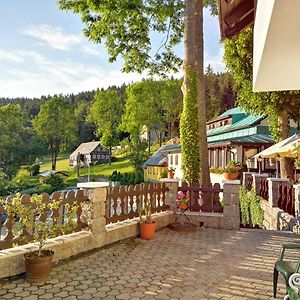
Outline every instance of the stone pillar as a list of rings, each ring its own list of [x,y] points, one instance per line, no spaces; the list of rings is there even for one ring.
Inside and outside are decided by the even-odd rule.
[[[254,173],[253,175],[252,173],[253,179],[253,187],[257,195],[258,193],[259,195],[260,183],[261,179],[264,179],[269,177],[269,175],[267,174],[262,174]]]
[[[293,186],[295,190],[295,214],[298,220],[299,220],[300,216],[300,184],[297,184],[293,185]]]
[[[223,212],[224,217],[223,221],[222,228],[227,229],[239,229],[240,221],[239,199],[240,180],[233,180],[231,181],[225,181],[223,184],[223,201],[224,205]]]
[[[105,219],[106,211],[106,200],[108,183],[85,183],[83,190],[84,190],[84,194],[88,197],[91,204],[92,221],[89,227],[92,233],[93,241],[93,248],[97,248],[101,247],[105,245],[106,237],[106,217]]]
[[[268,191],[269,193],[268,198],[269,206],[272,207],[277,207],[278,205],[278,188],[280,184],[289,182],[288,179],[282,178],[267,178],[268,182]]]
[[[176,206],[176,201],[178,190],[178,188],[179,184],[177,179],[170,179],[164,178],[160,180],[162,181],[160,182],[164,182],[169,189],[169,190],[166,194],[166,204],[170,206],[170,210],[174,212],[175,212]]]

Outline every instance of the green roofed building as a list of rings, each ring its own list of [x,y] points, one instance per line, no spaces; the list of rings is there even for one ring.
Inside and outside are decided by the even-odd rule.
[[[269,123],[267,116],[260,116],[249,114],[238,108],[233,108],[220,115],[217,119],[207,122],[207,134],[209,153],[209,160],[210,168],[224,168],[230,160],[235,160],[241,162],[246,163],[248,159],[252,157],[259,152],[270,146],[274,143],[268,128]],[[262,167],[266,171],[275,169],[272,161],[266,160],[265,161]],[[254,160],[250,165],[252,169],[257,169],[257,164]]]

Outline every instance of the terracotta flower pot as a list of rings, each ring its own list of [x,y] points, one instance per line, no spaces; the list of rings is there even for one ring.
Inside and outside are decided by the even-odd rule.
[[[168,173],[168,177],[169,179],[173,179],[174,177],[174,172],[173,171],[169,171]]]
[[[185,203],[180,204],[178,205],[179,209],[183,210],[187,209],[188,205]]]
[[[139,223],[140,235],[141,238],[144,239],[149,240],[154,238],[155,233],[156,223],[153,221],[152,223],[148,223],[142,222],[144,223]]]
[[[237,173],[223,173],[225,179],[229,180],[233,180],[237,179],[237,178],[239,174]]]
[[[52,269],[52,263],[54,252],[50,250],[43,250],[42,252],[42,256],[40,257],[37,256],[37,252],[33,252],[25,254],[24,257],[25,262],[26,280],[31,283],[40,283],[48,280]]]

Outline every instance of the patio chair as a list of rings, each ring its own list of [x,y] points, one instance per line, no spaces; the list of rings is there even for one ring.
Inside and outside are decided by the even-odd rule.
[[[286,285],[286,292],[289,297],[290,300],[295,300],[299,299],[298,296],[298,288],[294,286],[291,284],[291,280],[289,280],[292,275],[295,274],[293,277],[294,277],[298,275],[298,279],[300,275],[295,273],[298,273],[300,266],[300,256],[295,266],[291,261],[285,261],[284,258],[284,254],[286,249],[300,249],[300,243],[292,243],[290,244],[282,244],[281,249],[279,255],[279,257],[274,266],[273,281],[273,294],[274,298],[276,298],[277,288],[278,279],[278,275],[279,273],[283,275],[285,279]]]

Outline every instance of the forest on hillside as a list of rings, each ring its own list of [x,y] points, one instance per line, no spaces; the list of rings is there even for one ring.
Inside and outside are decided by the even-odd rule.
[[[179,124],[182,107],[182,94],[181,89],[182,79],[155,80],[148,79],[129,85],[124,85],[120,87],[112,86],[106,89],[82,92],[78,94],[46,96],[39,98],[18,98],[14,99],[0,98],[0,141],[1,145],[0,154],[0,166],[1,178],[12,180],[21,166],[34,167],[38,159],[46,155],[52,155],[52,168],[55,169],[56,159],[60,152],[74,150],[80,143],[95,140],[100,140],[103,146],[110,148],[121,144],[130,146],[130,155],[134,168],[139,169],[149,153],[146,147],[150,148],[150,143],[143,142],[140,138],[141,129],[146,126],[148,131],[154,130],[161,144],[166,139],[179,136]],[[235,105],[236,94],[232,77],[227,73],[216,74],[209,65],[205,73],[206,84],[207,120],[213,119],[221,113]]]

